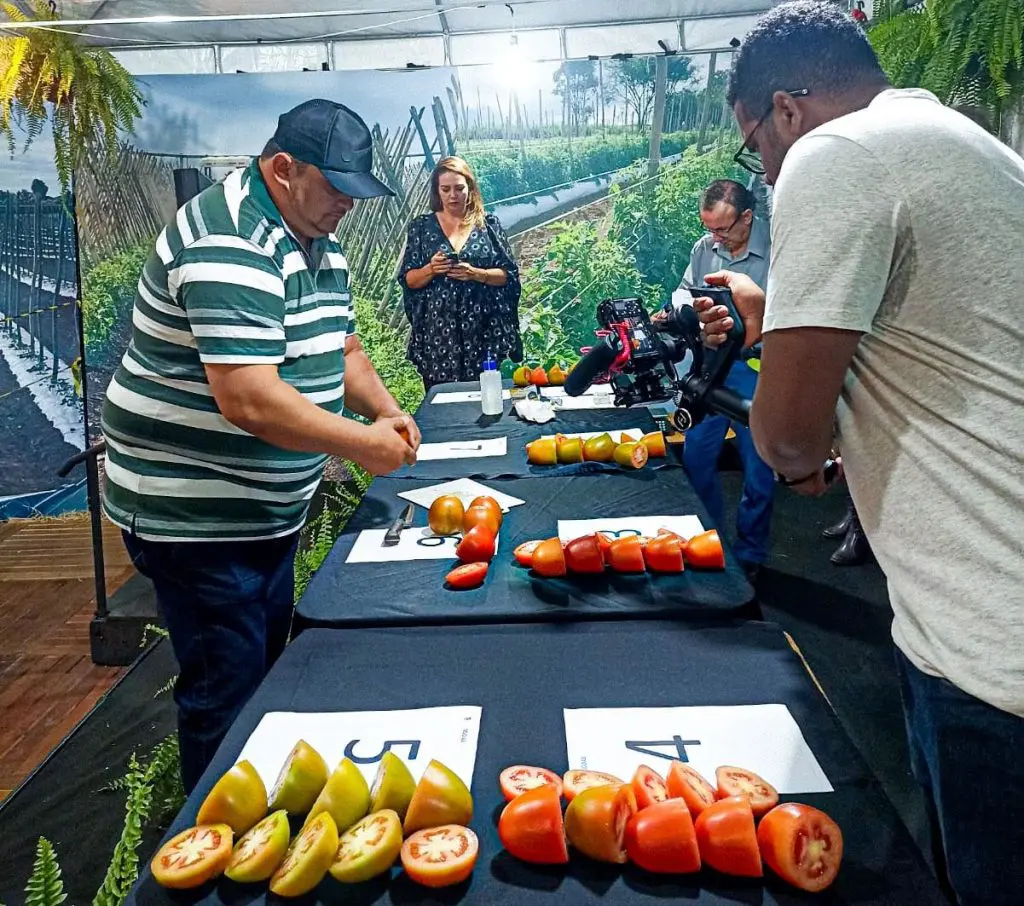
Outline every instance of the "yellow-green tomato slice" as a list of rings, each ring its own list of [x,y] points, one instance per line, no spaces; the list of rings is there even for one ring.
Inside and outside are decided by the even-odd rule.
[[[404,820],[416,786],[413,776],[403,761],[390,750],[383,755],[371,789],[370,813],[391,809],[396,813],[400,820]]]
[[[369,788],[360,770],[350,759],[346,758],[341,762],[328,779],[326,784],[311,808],[306,820],[307,824],[320,813],[326,811],[331,814],[339,833],[343,833],[368,813],[370,804]]]
[[[236,836],[241,835],[267,815],[268,806],[266,789],[261,777],[249,761],[243,760],[236,764],[219,779],[202,803],[197,816],[197,825],[203,825],[223,823],[229,825]]]
[[[403,841],[402,823],[397,813],[391,809],[372,813],[357,823],[340,837],[336,858],[329,871],[336,880],[343,883],[357,883],[371,879],[390,869],[399,856]]]
[[[288,850],[284,860],[272,876],[269,887],[271,892],[281,897],[295,897],[304,895],[317,886],[326,874],[334,859],[338,844],[338,832],[332,817],[328,812],[322,812],[306,825],[295,838]]]
[[[230,879],[239,883],[250,883],[267,880],[282,862],[289,846],[290,838],[290,828],[287,811],[281,809],[269,815],[244,834],[235,846],[229,863],[224,873]]]
[[[292,814],[305,814],[310,810],[327,781],[329,772],[325,761],[315,749],[303,740],[299,740],[290,753],[269,796],[271,810],[283,809]]]
[[[469,827],[473,813],[473,801],[469,790],[461,778],[439,761],[432,759],[417,785],[404,821],[404,833],[408,836],[419,830],[449,824]]]

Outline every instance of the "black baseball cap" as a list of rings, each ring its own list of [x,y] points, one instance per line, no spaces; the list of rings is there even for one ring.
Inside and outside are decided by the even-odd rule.
[[[372,162],[373,152],[371,134],[363,120],[353,111],[341,104],[324,99],[313,99],[298,106],[280,116],[273,140],[282,150],[302,162],[316,166],[335,189],[353,198],[361,199],[383,196],[394,196],[394,192],[372,174]]]

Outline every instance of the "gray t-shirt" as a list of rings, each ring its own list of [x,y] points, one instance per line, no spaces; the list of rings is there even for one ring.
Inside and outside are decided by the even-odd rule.
[[[790,150],[775,188],[765,331],[810,326],[863,331],[837,410],[842,453],[857,511],[889,583],[895,643],[916,666],[1003,710],[1024,716],[1024,298],[1024,160],[975,124],[941,104],[929,92],[914,89],[883,91],[867,108],[825,124],[804,136]]]

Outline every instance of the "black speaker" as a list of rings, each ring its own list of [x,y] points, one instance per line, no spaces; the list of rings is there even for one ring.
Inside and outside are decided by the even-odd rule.
[[[177,207],[179,208],[214,182],[207,177],[197,168],[173,169],[176,200]]]

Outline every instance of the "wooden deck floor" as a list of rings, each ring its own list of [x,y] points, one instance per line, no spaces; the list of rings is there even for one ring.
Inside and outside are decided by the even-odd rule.
[[[89,624],[95,608],[90,525],[88,517],[18,520],[0,524],[0,801],[41,762],[127,669],[96,666],[90,659]],[[103,528],[107,594],[111,594],[134,574],[117,530],[107,522]]]

